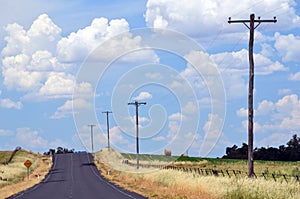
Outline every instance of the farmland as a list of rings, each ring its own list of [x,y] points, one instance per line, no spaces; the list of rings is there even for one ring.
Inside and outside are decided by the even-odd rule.
[[[234,160],[205,158],[169,157],[154,155],[140,155],[141,168],[137,171],[134,166],[130,166],[122,163],[122,158],[126,159],[133,164],[135,163],[135,154],[122,154],[116,155],[117,152],[112,151],[110,152],[104,150],[96,155],[96,162],[99,169],[110,180],[126,188],[140,192],[150,198],[300,198],[300,182],[291,176],[299,176],[300,162],[294,162],[255,161],[255,172],[257,177],[253,179],[247,179],[247,164],[246,160]],[[227,171],[231,171],[230,176],[226,175],[218,175],[218,177],[209,173],[196,172],[195,168],[200,168],[204,171],[208,170]],[[147,164],[154,164],[172,165],[171,169],[158,169],[142,167]],[[243,174],[234,175],[232,171],[239,171]],[[107,163],[105,157],[112,157]],[[287,180],[282,177],[283,173],[286,176]],[[111,171],[108,176],[107,170]],[[274,174],[275,180],[271,175]]]
[[[242,172],[247,174],[247,160],[230,159],[210,158],[189,157],[171,156],[155,155],[141,154],[139,155],[141,162],[151,163],[152,162],[159,162],[163,163],[167,162],[170,166],[190,168],[200,167],[203,169],[222,170],[226,171],[226,170]],[[254,164],[255,164],[255,173],[260,176],[262,173],[269,174],[284,174],[288,176],[300,176],[300,162],[271,161],[256,160]],[[131,162],[135,163],[135,158],[136,158],[135,154],[124,154],[123,152],[122,156],[127,159]]]

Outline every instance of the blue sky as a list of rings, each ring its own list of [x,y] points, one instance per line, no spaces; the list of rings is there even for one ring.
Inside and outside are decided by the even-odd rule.
[[[91,150],[90,131],[88,124],[97,124],[94,129],[95,151],[106,146],[106,117],[102,112],[111,109],[110,120],[111,146],[121,151],[135,153],[135,108],[126,104],[135,100],[147,102],[145,106],[139,106],[140,132],[140,149],[142,153],[161,153],[166,148],[171,149],[175,155],[188,151],[190,155],[215,157],[224,155],[226,146],[239,145],[247,141],[248,44],[249,30],[242,24],[227,24],[228,17],[235,19],[248,19],[251,12],[265,20],[277,17],[278,23],[263,23],[256,28],[254,53],[255,63],[255,91],[254,95],[255,121],[254,147],[278,146],[285,143],[295,134],[300,133],[300,104],[299,93],[300,71],[299,67],[300,41],[300,6],[297,1],[289,0],[241,0],[238,5],[229,0],[206,1],[202,0],[177,1],[159,0],[138,1],[120,0],[109,1],[59,0],[52,1],[16,0],[1,2],[0,37],[1,62],[0,67],[0,150],[8,150],[20,146],[26,149],[42,152],[54,147],[60,146],[82,150]]]

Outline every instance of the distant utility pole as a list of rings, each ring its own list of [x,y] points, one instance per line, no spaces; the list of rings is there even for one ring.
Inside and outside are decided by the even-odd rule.
[[[109,128],[109,113],[113,113],[110,111],[105,111],[101,113],[105,113],[106,114],[107,128],[107,132],[108,144],[108,148],[110,151],[110,143]]]
[[[93,127],[97,125],[92,124],[87,126],[90,126],[91,130],[91,143],[92,149],[92,153],[94,153],[93,139]]]
[[[146,102],[140,102],[137,101],[133,102],[127,104],[129,105],[135,105],[136,109],[136,157],[137,165],[137,169],[139,169],[139,130],[138,115],[138,109],[139,105],[146,105]]]
[[[253,97],[254,77],[254,66],[253,53],[254,35],[254,31],[261,23],[265,22],[269,22],[276,23],[277,21],[275,16],[272,20],[261,20],[259,16],[258,19],[255,19],[255,15],[251,13],[250,18],[250,20],[231,20],[231,17],[229,17],[228,23],[242,23],[250,30],[249,47],[248,54],[249,52],[249,83],[248,104],[248,177],[251,178],[254,176],[253,155]],[[247,24],[248,22],[250,25],[249,27]],[[256,25],[255,27],[255,23],[259,23]]]

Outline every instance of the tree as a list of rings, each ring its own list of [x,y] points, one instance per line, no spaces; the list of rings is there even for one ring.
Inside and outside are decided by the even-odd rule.
[[[288,160],[293,161],[299,161],[300,159],[300,138],[295,134],[290,141],[287,142],[287,146],[288,146],[286,149],[286,155],[288,158]]]
[[[64,148],[62,147],[57,147],[57,152],[55,153],[59,154],[63,154],[64,152]]]
[[[298,135],[296,134],[293,135],[291,140],[287,142],[288,147],[290,147],[294,149],[299,148],[300,144],[300,138],[296,136]]]
[[[248,145],[245,143],[242,144],[244,145],[240,148],[239,149],[237,145],[233,145],[232,147],[227,147],[226,150],[226,155],[221,158],[236,159],[247,159],[247,157]]]
[[[297,135],[293,135],[291,140],[287,141],[287,146],[281,145],[278,148],[272,147],[267,148],[263,147],[259,148],[255,148],[254,151],[253,155],[255,160],[263,160],[284,161],[300,161],[300,139]],[[227,147],[226,150],[226,154],[221,158],[240,159],[246,159],[247,157],[247,144],[243,143],[241,148],[239,148],[235,145],[232,146],[234,147]]]

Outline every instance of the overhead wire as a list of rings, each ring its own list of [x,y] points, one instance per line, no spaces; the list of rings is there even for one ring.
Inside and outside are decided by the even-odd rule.
[[[282,9],[281,5],[280,7],[275,8],[267,12],[265,12],[262,14],[260,15],[262,16],[276,11]],[[239,41],[235,43],[233,47],[232,47],[230,51],[233,51],[236,47],[237,46],[239,45],[241,41],[245,36],[246,35],[244,35],[240,37]],[[265,30],[266,28],[270,26],[270,24],[266,24],[262,26],[257,27],[259,28],[259,31]],[[247,9],[246,10],[250,10],[252,8],[257,6],[258,5],[263,3],[264,1],[265,0],[260,0],[262,1],[259,1],[256,5],[252,6]],[[229,63],[228,65],[221,69],[224,69],[221,72],[221,73],[225,72],[230,65]],[[226,54],[225,56],[224,54],[224,58],[218,63],[220,65],[224,62]],[[287,12],[281,12],[280,14],[276,14],[277,17],[285,14]],[[241,13],[245,12],[245,10],[244,11],[241,11],[231,16],[236,16]],[[300,6],[299,4],[295,7],[294,8],[293,6],[294,10]]]

